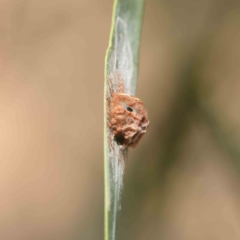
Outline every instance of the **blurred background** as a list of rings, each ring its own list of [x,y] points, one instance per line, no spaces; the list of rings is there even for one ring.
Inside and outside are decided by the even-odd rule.
[[[150,129],[135,149],[131,149],[126,169],[122,206],[118,227],[118,240],[172,239],[177,240],[240,240],[240,147],[240,27],[240,2],[236,0],[147,0],[146,4],[142,34],[140,66],[137,96],[143,101],[149,112]],[[54,240],[77,239],[88,240],[103,239],[103,86],[104,56],[108,46],[113,0],[47,0],[1,0],[0,5],[0,200],[0,240]]]

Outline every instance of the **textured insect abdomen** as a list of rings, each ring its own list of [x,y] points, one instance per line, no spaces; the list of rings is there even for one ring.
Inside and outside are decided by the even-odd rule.
[[[109,108],[110,108],[108,125],[112,132],[114,136],[115,141],[120,145],[127,147],[135,147],[145,133],[149,123],[147,111],[142,102],[138,98],[122,93],[113,93]]]

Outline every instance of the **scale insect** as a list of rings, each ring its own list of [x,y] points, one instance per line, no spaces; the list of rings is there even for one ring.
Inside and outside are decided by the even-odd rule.
[[[126,147],[135,147],[146,132],[149,125],[148,115],[147,110],[144,106],[141,100],[133,96],[127,94],[123,92],[123,86],[121,83],[119,87],[119,92],[112,92],[111,97],[108,102],[109,106],[108,126],[112,133],[117,144]]]

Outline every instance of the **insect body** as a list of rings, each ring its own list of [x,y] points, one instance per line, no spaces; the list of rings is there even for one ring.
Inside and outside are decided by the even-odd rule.
[[[110,103],[109,110],[109,120],[108,125],[112,132],[114,136],[115,141],[120,145],[127,147],[135,147],[145,133],[149,123],[147,111],[142,102],[137,98],[124,93],[113,93]]]

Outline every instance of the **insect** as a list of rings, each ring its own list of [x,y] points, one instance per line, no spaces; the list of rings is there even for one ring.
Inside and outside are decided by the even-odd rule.
[[[135,147],[138,143],[146,131],[147,127],[149,126],[148,113],[141,100],[133,96],[123,93],[123,87],[120,83],[119,92],[113,92],[111,95],[111,99],[109,99],[109,111],[108,126],[112,132],[114,139],[118,145],[125,147]]]

